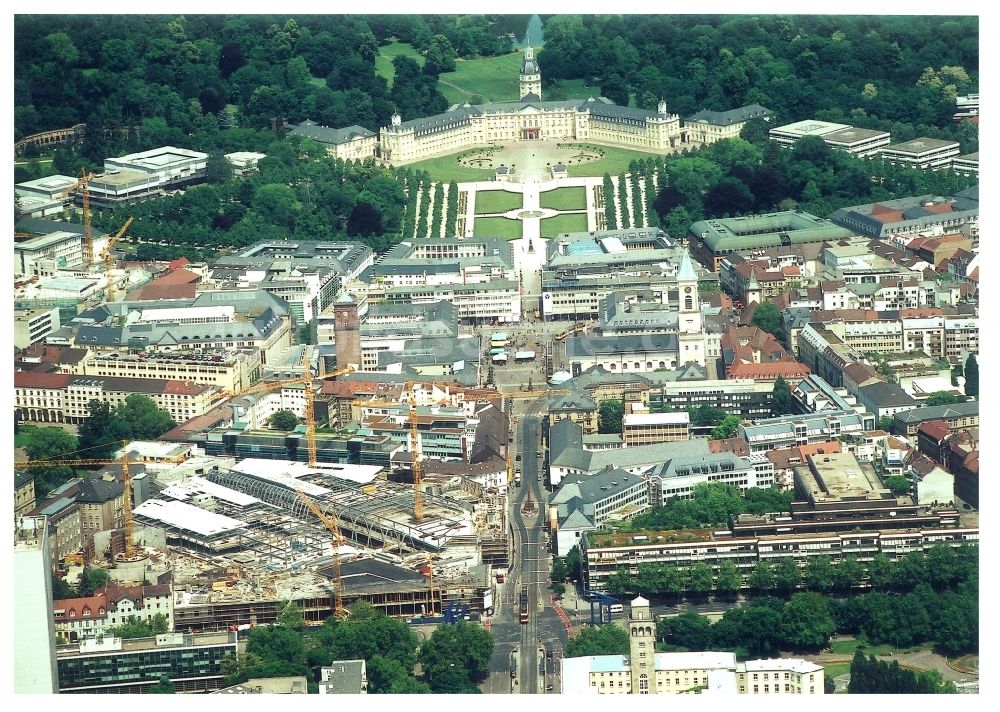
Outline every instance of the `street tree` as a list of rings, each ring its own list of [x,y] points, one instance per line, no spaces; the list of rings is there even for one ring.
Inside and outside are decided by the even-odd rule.
[[[795,413],[793,397],[788,383],[780,376],[775,380],[772,395],[772,416],[778,416]]]
[[[624,406],[621,400],[609,399],[600,404],[598,415],[598,431],[603,434],[610,433],[620,434],[622,431],[622,423],[624,415]]]
[[[965,378],[965,391],[966,395],[978,399],[979,391],[979,370],[977,358],[975,354],[971,354],[966,361],[964,370]]]
[[[740,417],[736,415],[727,415],[713,430],[709,438],[714,440],[730,438],[736,434],[742,421]]]
[[[494,649],[493,635],[481,627],[464,621],[438,627],[420,648],[419,659],[427,682],[434,693],[469,692],[488,677],[488,665]]]
[[[789,557],[782,557],[774,567],[774,574],[775,588],[779,593],[788,594],[795,590],[801,580],[801,570],[793,558]]]
[[[565,649],[565,657],[577,657],[593,655],[627,655],[629,651],[629,636],[627,631],[615,624],[606,624],[601,626],[585,628],[568,642]]]
[[[271,415],[268,419],[268,424],[271,429],[287,432],[295,429],[299,422],[299,418],[290,410],[279,410]]]
[[[826,592],[830,590],[833,585],[834,575],[834,568],[829,557],[825,555],[821,555],[809,559],[806,565],[803,578],[806,587],[812,591],[821,592]]]
[[[780,340],[783,338],[783,329],[782,325],[781,314],[776,305],[769,301],[765,301],[754,310],[750,325],[756,326],[762,330],[771,334]]]

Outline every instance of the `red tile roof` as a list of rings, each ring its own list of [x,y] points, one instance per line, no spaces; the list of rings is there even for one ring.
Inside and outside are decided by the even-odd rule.
[[[749,378],[759,380],[775,380],[780,377],[789,382],[790,387],[796,385],[798,381],[809,376],[811,372],[809,368],[796,362],[773,362],[771,363],[749,364],[740,364],[732,368],[726,376],[731,379],[738,379]]]
[[[952,432],[950,426],[944,420],[935,420],[922,423],[917,431],[923,433],[934,440],[939,442]]]
[[[197,291],[195,284],[160,284],[152,283],[128,295],[128,300],[145,301],[163,300],[174,299],[190,299],[196,297]]]
[[[191,381],[167,380],[162,391],[167,394],[186,395],[197,395],[209,390],[212,386],[205,384],[199,384]]]
[[[57,373],[47,373],[15,371],[14,376],[14,384],[15,388],[27,388],[60,390],[66,387],[72,377],[70,374]]]
[[[84,619],[104,618],[107,614],[107,602],[105,593],[98,593],[93,596],[58,600],[53,601],[54,618],[55,622],[61,622]]]
[[[182,269],[176,269],[154,280],[152,284],[160,285],[173,284],[193,284],[201,281],[201,275],[197,273]]]

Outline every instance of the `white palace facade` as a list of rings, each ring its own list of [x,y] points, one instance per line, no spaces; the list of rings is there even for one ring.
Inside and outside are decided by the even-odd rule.
[[[679,115],[668,114],[665,101],[660,101],[657,111],[619,106],[604,97],[562,101],[542,101],[540,74],[531,50],[527,47],[520,71],[520,101],[457,105],[438,115],[406,121],[398,114],[392,116],[391,125],[380,129],[379,149],[382,160],[400,165],[477,146],[525,141],[543,140],[601,143],[654,152],[663,152],[678,145],[681,139],[681,124]]]

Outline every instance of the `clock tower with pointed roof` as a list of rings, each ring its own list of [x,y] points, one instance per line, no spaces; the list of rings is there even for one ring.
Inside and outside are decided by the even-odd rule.
[[[534,58],[532,48],[529,46],[524,49],[524,58],[520,70],[519,83],[520,89],[519,93],[521,101],[529,101],[531,100],[540,101],[542,97],[541,84],[541,77],[538,65]]]

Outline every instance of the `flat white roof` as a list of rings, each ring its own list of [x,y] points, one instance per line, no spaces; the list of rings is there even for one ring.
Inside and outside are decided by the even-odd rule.
[[[774,671],[772,670],[785,671],[793,671],[801,673],[806,673],[820,671],[825,668],[817,664],[803,659],[794,658],[780,659],[769,659],[747,660],[742,664],[747,672]]]
[[[813,119],[808,119],[772,129],[770,133],[786,133],[795,134],[799,136],[812,135],[822,135],[836,131],[847,129],[852,127],[848,125],[834,123]]]
[[[23,242],[13,244],[15,252],[22,251],[33,251],[46,248],[51,245],[66,242],[73,242],[82,243],[83,237],[81,234],[63,231],[58,231],[32,238]],[[48,202],[46,199],[38,198],[39,201]],[[21,204],[25,204],[24,199]]]
[[[623,253],[627,251],[627,249],[618,237],[606,237],[599,240],[600,244],[606,253],[613,254]]]
[[[163,495],[179,500],[186,500],[200,494],[205,494],[242,507],[249,506],[261,501],[256,498],[210,481],[202,477],[194,476],[169,486],[162,491]]]
[[[688,424],[690,421],[690,415],[685,411],[680,412],[657,413],[647,414],[625,414],[624,419],[625,426],[636,426],[670,424]]]
[[[724,652],[704,651],[702,652],[689,652],[655,653],[656,666],[656,670],[715,669],[736,669],[736,658],[734,652]]]
[[[535,351],[517,351],[515,354],[515,359],[533,359],[535,356]]]
[[[225,154],[225,158],[231,161],[246,161],[259,160],[265,158],[267,154],[245,151],[239,151],[241,152],[236,152]]]
[[[589,685],[589,674],[591,670],[591,658],[596,656],[584,656],[572,658],[561,658],[560,662],[562,669],[561,693],[565,695],[598,695],[598,689]]]
[[[159,441],[130,441],[125,449],[128,452],[135,452],[141,457],[170,457],[183,454],[191,450],[191,444],[182,444]]]
[[[264,479],[293,489],[297,489],[312,497],[328,494],[332,490],[301,480],[304,475],[320,471],[319,468],[309,468],[307,464],[283,460],[276,460],[249,458],[236,463],[231,470]]]
[[[139,320],[143,322],[186,320],[197,318],[211,318],[224,317],[232,321],[235,313],[235,307],[230,305],[212,306],[175,308],[174,307],[146,309],[142,310]]]
[[[79,179],[68,176],[57,174],[41,178],[16,184],[14,188],[38,189],[48,191],[60,190],[75,185]]]
[[[171,146],[166,146],[158,148],[109,159],[114,161],[142,163],[148,165],[160,166],[186,159],[207,159],[208,154]]]
[[[155,499],[144,502],[133,510],[135,514],[198,534],[207,537],[246,527],[247,523],[222,515],[209,512],[193,505],[174,500],[160,500]]]

